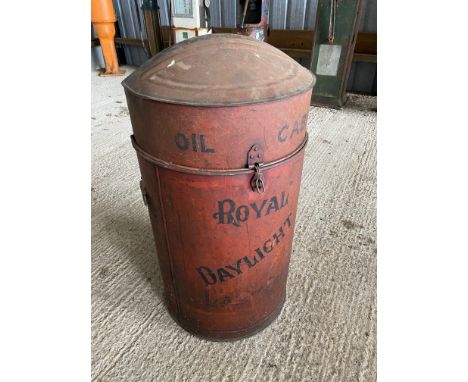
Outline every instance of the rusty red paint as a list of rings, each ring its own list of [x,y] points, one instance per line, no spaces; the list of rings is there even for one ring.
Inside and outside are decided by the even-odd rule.
[[[268,325],[279,313],[283,304],[295,222],[305,144],[307,139],[307,115],[314,78],[311,73],[274,48],[246,37],[209,35],[179,44],[134,73],[124,83],[134,134],[133,140],[137,153],[157,249],[168,309],[180,325],[194,333],[214,339],[233,339],[252,334]],[[202,71],[215,74],[201,91],[194,91],[189,74],[180,72],[181,68],[167,65],[178,61],[193,68],[192,76],[203,76]],[[220,44],[229,55],[235,51],[237,56],[228,67],[223,60],[225,77],[217,66],[217,60],[204,60],[205,55],[213,54],[212,47]],[[263,193],[252,189],[252,178],[258,169],[266,186]],[[255,54],[265,57],[275,57],[275,62],[255,61]],[[250,74],[248,62],[254,62],[255,75]],[[287,71],[296,73],[296,79],[285,76]],[[167,83],[178,83],[179,89],[171,89]],[[203,81],[199,77],[193,81],[200,85]],[[156,73],[151,83],[144,82]]]

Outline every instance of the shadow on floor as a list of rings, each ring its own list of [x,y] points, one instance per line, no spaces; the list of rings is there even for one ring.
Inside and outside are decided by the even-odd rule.
[[[364,96],[356,94],[348,93],[348,99],[344,107],[345,109],[349,109],[359,111],[369,112],[376,113],[377,111],[377,96]]]
[[[164,289],[159,267],[155,245],[149,218],[130,213],[129,215],[119,214],[106,215],[102,219],[102,223],[112,245],[118,247],[123,255],[128,257],[132,264],[134,269],[138,270],[141,277],[147,280],[151,285],[152,289],[159,300],[164,301]]]

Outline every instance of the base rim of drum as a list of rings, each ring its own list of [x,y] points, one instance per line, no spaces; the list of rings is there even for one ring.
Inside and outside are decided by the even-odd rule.
[[[185,330],[191,334],[202,339],[219,342],[226,341],[234,341],[250,337],[260,332],[268,327],[278,317],[281,312],[286,300],[285,297],[279,305],[266,317],[252,326],[248,328],[231,331],[203,331],[192,326],[187,322],[177,319],[171,312],[171,315],[178,324]]]

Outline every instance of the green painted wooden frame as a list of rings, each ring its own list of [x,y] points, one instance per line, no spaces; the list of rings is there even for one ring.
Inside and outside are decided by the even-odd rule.
[[[312,104],[341,108],[346,102],[347,98],[346,91],[346,87],[350,72],[354,49],[358,32],[360,17],[362,13],[365,0],[337,0],[335,28],[335,37],[334,44],[342,46],[340,59],[336,76],[329,76],[317,75],[317,82],[314,87],[312,99]],[[329,23],[330,19],[331,0],[319,0],[318,3],[314,38],[314,42],[311,59],[311,71],[315,74],[317,70],[317,66],[319,53],[319,48],[321,44],[328,44]]]

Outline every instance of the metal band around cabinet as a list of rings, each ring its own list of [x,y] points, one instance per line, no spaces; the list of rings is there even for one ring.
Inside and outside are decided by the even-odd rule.
[[[274,161],[259,164],[259,166],[249,168],[246,163],[246,168],[228,169],[208,169],[198,168],[180,165],[165,161],[155,157],[143,150],[143,149],[136,141],[134,135],[131,136],[132,145],[139,155],[146,160],[158,166],[179,172],[199,175],[220,176],[232,176],[242,174],[247,174],[255,172],[258,167],[263,171],[277,166],[291,159],[300,153],[306,147],[308,140],[308,134],[306,133],[303,142],[292,152],[284,157]]]

